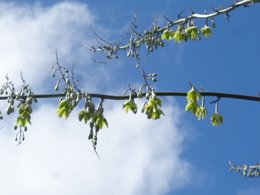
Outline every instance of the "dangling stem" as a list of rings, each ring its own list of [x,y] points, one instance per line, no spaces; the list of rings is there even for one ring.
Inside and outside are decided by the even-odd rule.
[[[201,106],[204,107],[205,107],[205,99],[202,95],[202,102]]]
[[[215,113],[218,113],[218,100],[215,104]]]

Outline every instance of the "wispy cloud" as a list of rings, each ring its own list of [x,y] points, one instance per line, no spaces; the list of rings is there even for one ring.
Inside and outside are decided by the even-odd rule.
[[[189,179],[189,175],[190,165],[179,157],[182,151],[183,134],[179,131],[178,122],[178,112],[177,108],[170,108],[166,109],[166,116],[159,122],[147,120],[143,115],[139,114],[135,115],[131,114],[126,115],[123,110],[119,109],[120,105],[111,103],[109,110],[105,113],[109,122],[110,128],[102,130],[99,135],[98,146],[98,151],[101,157],[101,161],[97,158],[92,148],[91,143],[87,140],[88,134],[88,127],[78,122],[76,114],[72,116],[69,120],[64,120],[54,117],[56,108],[51,105],[42,105],[33,115],[33,123],[26,135],[26,141],[17,148],[11,136],[4,136],[0,137],[1,143],[0,152],[1,156],[0,169],[1,173],[0,180],[1,186],[0,193],[10,195],[19,193],[22,194],[34,194],[40,192],[44,194],[70,194],[74,193],[81,194],[111,194],[115,195],[123,194],[127,195],[150,194],[163,194],[170,189],[178,189],[184,186]]]
[[[56,117],[56,109],[52,104],[40,103],[32,115],[32,124],[27,131],[25,142],[17,148],[13,140],[14,134],[10,121],[6,117],[0,135],[0,154],[1,158],[0,165],[0,194],[11,195],[19,194],[23,195],[38,194],[54,195],[59,194],[103,194],[114,195],[163,194],[171,189],[178,189],[184,186],[189,182],[190,170],[190,164],[181,158],[184,135],[180,124],[181,116],[177,106],[168,101],[165,105],[165,117],[159,121],[147,120],[145,116],[140,114],[135,115],[131,114],[126,115],[122,109],[122,103],[105,102],[106,109],[105,111],[110,127],[99,132],[98,149],[102,159],[98,159],[93,151],[91,144],[87,139],[88,135],[88,127],[78,122],[76,112],[67,120],[63,120]],[[64,61],[79,64],[78,69],[82,72],[87,70],[91,73],[96,67],[92,67],[88,60],[88,56],[83,47],[84,43],[94,41],[87,38],[86,31],[96,18],[85,4],[64,2],[46,8],[39,5],[25,6],[6,3],[0,3],[0,30],[1,74],[7,73],[18,81],[19,71],[23,72],[27,81],[35,88],[44,89],[50,81],[47,79],[49,66],[55,59],[54,52],[57,47]],[[96,79],[102,78],[112,73],[101,71]],[[95,88],[95,79],[89,82],[90,87]]]
[[[0,3],[0,36],[1,42],[0,46],[1,60],[1,76],[0,81],[3,81],[4,74],[8,73],[13,80],[19,81],[20,72],[23,72],[25,79],[35,87],[42,83],[45,78],[50,75],[50,67],[55,61],[55,51],[57,48],[60,55],[61,63],[72,63],[82,67],[85,64],[89,62],[89,55],[86,54],[86,49],[82,46],[87,42],[91,42],[90,36],[87,36],[90,28],[94,21],[94,17],[85,4],[73,3],[60,3],[48,8],[45,8],[38,5],[23,5],[16,6],[16,4],[10,3]]]

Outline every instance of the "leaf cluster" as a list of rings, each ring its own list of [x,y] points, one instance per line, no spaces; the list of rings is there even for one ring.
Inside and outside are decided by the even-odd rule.
[[[164,115],[163,111],[161,109],[162,103],[160,98],[155,94],[154,90],[151,90],[147,95],[148,99],[149,100],[145,102],[142,109],[142,113],[144,113],[146,114],[148,119],[152,119],[157,120],[155,119],[160,119],[161,115]]]
[[[185,26],[182,24],[178,26],[176,30],[172,30],[168,29],[164,30],[162,34],[162,40],[173,40],[178,43],[180,43],[184,41],[193,40],[200,40],[202,35],[206,37],[210,37],[212,33],[211,27],[207,25],[206,25],[199,30],[199,28],[194,24]]]
[[[205,106],[205,98],[192,86],[190,90],[188,91],[187,96],[187,103],[185,109],[185,111],[190,112],[195,115],[198,119],[198,120],[205,119],[208,112]],[[218,101],[215,101],[215,112],[211,117],[210,119],[213,126],[218,126],[222,124],[224,120],[223,116],[218,112]],[[199,105],[198,101],[200,100],[201,98],[201,105]]]
[[[241,174],[245,177],[259,177],[260,175],[260,165],[259,161],[256,165],[242,165],[236,166],[229,161],[230,169],[229,169],[231,172],[234,171]]]
[[[100,102],[97,109],[95,109],[95,105],[92,101],[90,97],[87,97],[86,100],[84,110],[81,110],[78,115],[79,122],[80,121],[84,121],[85,124],[89,123],[90,131],[88,138],[88,139],[92,141],[94,149],[96,150],[97,141],[97,137],[99,130],[106,126],[107,127],[108,127],[108,123],[106,119],[103,114],[104,112],[103,104],[103,100]]]

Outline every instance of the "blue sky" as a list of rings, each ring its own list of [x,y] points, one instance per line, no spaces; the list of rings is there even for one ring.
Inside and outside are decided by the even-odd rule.
[[[165,98],[163,109],[166,115],[159,121],[149,121],[139,112],[136,116],[130,113],[126,115],[122,109],[123,102],[105,101],[105,111],[110,127],[100,132],[98,149],[102,160],[97,159],[87,138],[89,128],[77,122],[77,109],[67,121],[55,117],[57,100],[41,100],[34,110],[31,124],[26,135],[26,141],[18,147],[14,141],[15,133],[12,129],[15,115],[1,122],[0,143],[0,193],[5,195],[24,194],[86,194],[137,195],[141,194],[168,195],[217,195],[221,194],[240,195],[253,195],[260,194],[260,187],[258,179],[249,179],[228,171],[228,159],[237,164],[253,164],[259,160],[257,154],[259,131],[259,106],[257,102],[221,99],[218,110],[224,115],[224,124],[219,127],[212,127],[209,119],[214,110],[214,106],[208,102],[215,98],[206,98],[209,115],[205,120],[199,121],[189,113],[184,112],[186,98]],[[141,31],[150,27],[153,22],[164,23],[163,16],[174,18],[182,11],[185,16],[190,9],[201,12],[213,6],[219,7],[219,1],[184,1],[180,2],[172,0],[152,1],[81,1],[0,1],[0,22],[1,84],[7,73],[15,83],[20,84],[19,77],[21,70],[26,80],[36,92],[51,92],[56,80],[51,79],[50,65],[55,62],[55,51],[58,47],[61,62],[68,67],[75,63],[75,69],[83,87],[89,92],[101,92],[121,94],[129,83],[138,87],[142,81],[134,61],[121,55],[119,60],[104,65],[92,62],[95,57],[84,48],[85,44],[94,44],[95,40],[90,31],[90,26],[111,41],[124,37],[136,12],[138,17],[137,23]],[[166,43],[165,48],[152,53],[144,64],[147,71],[158,72],[158,82],[154,88],[161,91],[189,91],[189,81],[207,91],[217,91],[253,95],[260,93],[259,42],[260,28],[257,21],[260,16],[259,5],[254,5],[248,8],[241,8],[231,13],[229,24],[222,15],[216,19],[216,26],[210,39],[179,44],[172,42]],[[221,1],[222,6],[229,5],[233,1]],[[6,103],[1,101],[0,110],[5,110]],[[142,101],[137,105],[142,106]]]

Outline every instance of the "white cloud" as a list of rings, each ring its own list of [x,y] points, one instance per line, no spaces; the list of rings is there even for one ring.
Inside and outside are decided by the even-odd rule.
[[[87,42],[91,42],[86,33],[94,22],[94,18],[85,4],[73,3],[67,3],[55,4],[53,7],[45,8],[38,5],[31,5],[17,6],[11,3],[0,3],[0,38],[1,42],[0,47],[1,59],[0,63],[2,76],[1,75],[0,81],[3,81],[4,74],[8,73],[13,80],[19,80],[20,72],[23,72],[26,81],[35,87],[42,83],[44,78],[51,76],[50,67],[55,61],[55,50],[58,49],[61,62],[79,65],[87,64],[89,56],[83,46]]]
[[[9,121],[4,121],[3,127],[0,134],[0,154],[1,158],[0,165],[0,194],[11,195],[19,194],[23,195],[44,194],[52,195],[61,194],[82,194],[97,195],[101,194],[114,195],[163,194],[170,189],[178,189],[188,184],[190,173],[190,165],[180,157],[182,153],[184,135],[180,123],[181,116],[177,106],[173,106],[171,102],[165,106],[166,117],[158,121],[147,120],[144,115],[125,114],[122,109],[122,103],[106,103],[107,108],[105,112],[111,128],[100,131],[98,150],[101,156],[102,160],[97,159],[88,139],[88,128],[78,122],[76,114],[72,116],[67,120],[57,119],[55,109],[52,105],[39,102],[39,106],[32,115],[32,124],[26,134],[26,141],[17,148],[13,141],[14,133]],[[9,73],[13,80],[20,80],[17,77],[22,70],[27,81],[35,88],[46,88],[46,79],[49,74],[48,70],[51,63],[55,60],[54,52],[57,47],[62,57],[68,62],[79,63],[80,72],[91,71],[96,68],[91,66],[88,60],[89,57],[82,46],[87,42],[91,42],[91,39],[86,39],[86,30],[94,21],[94,17],[85,4],[64,2],[45,8],[38,5],[32,6],[28,5],[24,6],[7,3],[0,3],[0,30],[1,74]],[[102,68],[97,79],[105,77],[111,72],[105,73]],[[89,73],[90,80],[96,76]],[[90,87],[95,88],[94,80]]]
[[[55,108],[50,105],[43,105],[34,113],[32,119],[33,123],[26,134],[26,141],[17,148],[10,137],[11,136],[1,137],[1,142],[0,153],[1,157],[0,168],[0,184],[1,182],[0,194],[13,195],[18,193],[23,194],[69,194],[96,194],[121,195],[163,194],[170,189],[177,189],[184,186],[189,179],[189,164],[180,158],[183,136],[178,127],[179,119],[179,111],[175,108],[170,108],[166,109],[166,117],[158,121],[147,120],[144,115],[140,114],[135,115],[131,114],[126,115],[123,110],[118,109],[121,105],[114,103],[106,113],[110,127],[109,129],[104,129],[99,133],[98,151],[101,157],[100,161],[94,153],[91,144],[87,139],[88,135],[88,127],[78,122],[75,115],[68,120],[58,119],[55,115]]]

